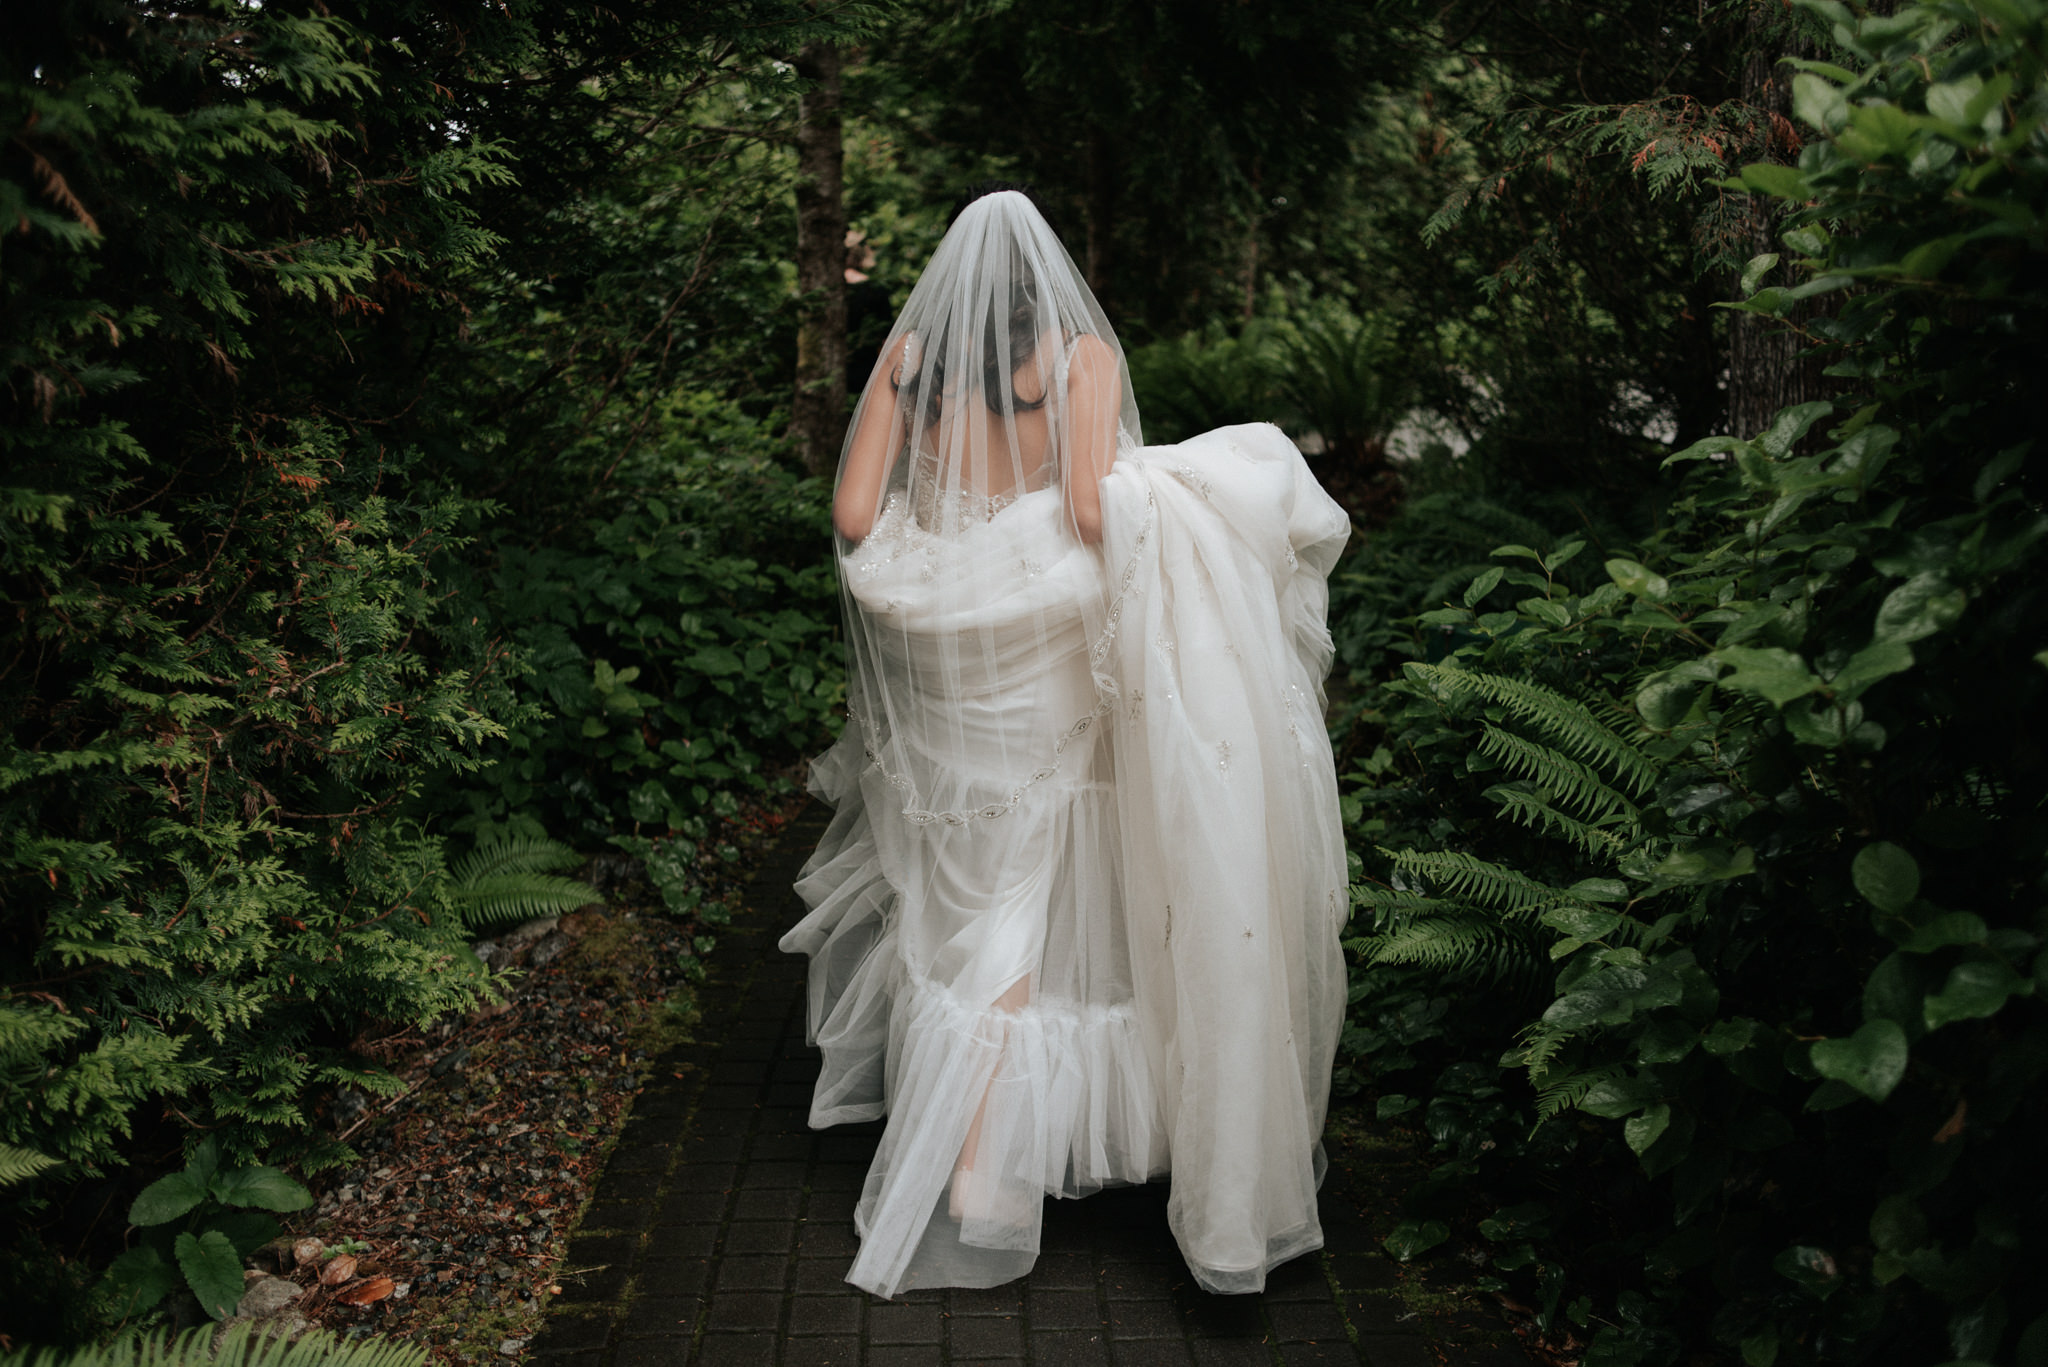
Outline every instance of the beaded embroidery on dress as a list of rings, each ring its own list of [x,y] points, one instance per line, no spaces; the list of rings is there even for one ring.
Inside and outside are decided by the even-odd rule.
[[[1115,336],[1050,229],[1022,195],[1004,192],[968,206],[925,271],[855,415],[835,497],[850,665],[848,727],[813,768],[813,790],[837,810],[798,887],[811,910],[782,945],[810,956],[808,1024],[824,1059],[811,1124],[888,1120],[855,1216],[862,1243],[848,1279],[883,1296],[921,1285],[991,1286],[1025,1274],[1036,1257],[1044,1199],[1169,1177],[1171,1223],[1197,1279],[1214,1291],[1258,1290],[1270,1266],[1318,1246],[1319,1137],[1344,990],[1337,938],[1345,870],[1320,687],[1330,659],[1325,579],[1349,528],[1285,437],[1270,426],[1227,429],[1171,448],[1144,448]]]

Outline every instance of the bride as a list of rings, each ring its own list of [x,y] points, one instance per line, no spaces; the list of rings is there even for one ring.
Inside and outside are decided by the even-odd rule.
[[[989,1287],[1026,1274],[1037,1256],[1043,1200],[1171,1175],[1169,1221],[1190,1269],[1210,1292],[1257,1292],[1271,1267],[1319,1246],[1320,1133],[1345,992],[1337,932],[1346,913],[1346,870],[1321,687],[1331,659],[1326,580],[1350,526],[1276,427],[1223,428],[1176,446],[1145,447],[1122,353],[1101,309],[1023,187],[995,187],[959,212],[899,318],[851,422],[833,499],[850,668],[846,733],[813,768],[813,790],[837,811],[797,887],[811,911],[780,943],[809,957],[809,1035],[824,1057],[809,1122],[817,1127],[888,1117],[855,1217],[862,1243],[848,1280],[883,1297],[923,1286]]]

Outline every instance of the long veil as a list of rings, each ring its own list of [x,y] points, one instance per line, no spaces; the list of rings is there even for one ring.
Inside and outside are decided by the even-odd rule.
[[[849,662],[847,731],[811,777],[836,814],[797,887],[812,911],[781,943],[809,956],[809,1034],[824,1056],[811,1110],[814,1126],[888,1118],[855,1215],[861,1246],[848,1280],[885,1296],[915,1285],[993,1286],[1026,1273],[1037,1253],[1043,1199],[1173,1174],[1169,1221],[1201,1285],[1220,1292],[1256,1290],[1273,1264],[1318,1245],[1319,1137],[1342,1001],[1343,850],[1320,684],[1330,662],[1325,580],[1349,525],[1274,427],[1228,428],[1174,447],[1144,448],[1122,350],[1076,267],[1026,196],[1004,191],[976,200],[957,218],[913,292],[863,392],[842,455],[833,503]]]

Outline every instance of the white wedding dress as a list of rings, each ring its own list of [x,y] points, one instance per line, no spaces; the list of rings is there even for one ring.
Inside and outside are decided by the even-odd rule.
[[[812,911],[781,943],[811,957],[809,1021],[825,1060],[810,1119],[814,1126],[890,1118],[856,1214],[863,1245],[848,1280],[880,1295],[928,1285],[991,1286],[1025,1274],[1036,1257],[1042,1199],[1171,1175],[1170,1221],[1191,1270],[1210,1291],[1255,1292],[1272,1266],[1318,1246],[1319,1138],[1345,991],[1337,934],[1347,910],[1344,855],[1321,687],[1330,662],[1326,578],[1350,526],[1278,428],[1252,425],[1122,454],[1103,486],[1102,548],[1078,545],[1028,578],[1007,573],[1048,542],[1058,490],[1026,494],[956,539],[934,540],[899,505],[848,560],[850,590],[867,611],[908,626],[901,638],[930,646],[950,634],[987,633],[1000,657],[1005,626],[1062,615],[1072,630],[1033,680],[1015,677],[904,774],[871,757],[860,718],[813,770],[813,788],[837,813],[797,888]],[[985,1107],[975,1164],[992,1194],[960,1219],[949,1210],[948,1184],[976,1112]],[[930,619],[976,573],[991,579],[977,620]],[[1013,1012],[990,1005],[1026,973],[1033,1000]],[[1082,607],[1107,589],[1109,611],[1092,634]],[[1018,786],[1018,755],[1043,758]]]

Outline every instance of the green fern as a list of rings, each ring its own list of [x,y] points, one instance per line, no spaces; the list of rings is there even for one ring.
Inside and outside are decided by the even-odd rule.
[[[12,1186],[28,1180],[41,1172],[57,1165],[57,1160],[37,1151],[0,1142],[0,1187]]]
[[[1600,722],[1584,704],[1542,685],[1479,672],[1409,661],[1404,670],[1444,696],[1474,696],[1499,705],[1569,753],[1599,765],[1637,796],[1650,790],[1658,779],[1659,767],[1628,740]]]
[[[263,1325],[251,1323],[234,1325],[224,1333],[216,1353],[211,1325],[170,1338],[141,1334],[125,1335],[107,1344],[78,1349],[32,1349],[0,1358],[9,1367],[216,1367],[216,1363],[231,1362],[240,1367],[423,1367],[428,1358],[425,1349],[411,1344],[384,1340],[347,1342],[315,1330],[295,1342],[262,1333]]]
[[[1628,842],[1615,833],[1576,819],[1545,802],[1539,794],[1504,785],[1495,785],[1484,794],[1499,803],[1509,818],[1524,826],[1564,838],[1591,856],[1612,858],[1620,854]]]
[[[1428,880],[1438,892],[1512,915],[1532,917],[1567,899],[1564,893],[1514,870],[1456,851],[1379,850],[1402,872],[1417,874]]]
[[[1481,752],[1501,763],[1508,771],[1534,781],[1555,798],[1566,800],[1595,818],[1623,817],[1631,833],[1639,829],[1640,813],[1628,797],[1608,786],[1594,769],[1558,751],[1498,727],[1488,725],[1479,745]]]
[[[566,845],[545,837],[513,837],[486,841],[456,864],[444,896],[468,926],[477,927],[569,912],[601,898],[595,889],[578,880],[556,876],[547,871],[576,865],[581,858]]]
[[[1547,1119],[1563,1111],[1578,1106],[1592,1088],[1600,1082],[1623,1076],[1629,1071],[1623,1065],[1615,1064],[1586,1069],[1567,1070],[1553,1077],[1534,1061],[1533,1048],[1537,1041],[1532,1039],[1531,1074],[1538,1087],[1537,1108],[1539,1119]],[[1563,1037],[1553,1037],[1553,1054],[1555,1042],[1561,1042]],[[1546,1062],[1552,1054],[1545,1054]]]

